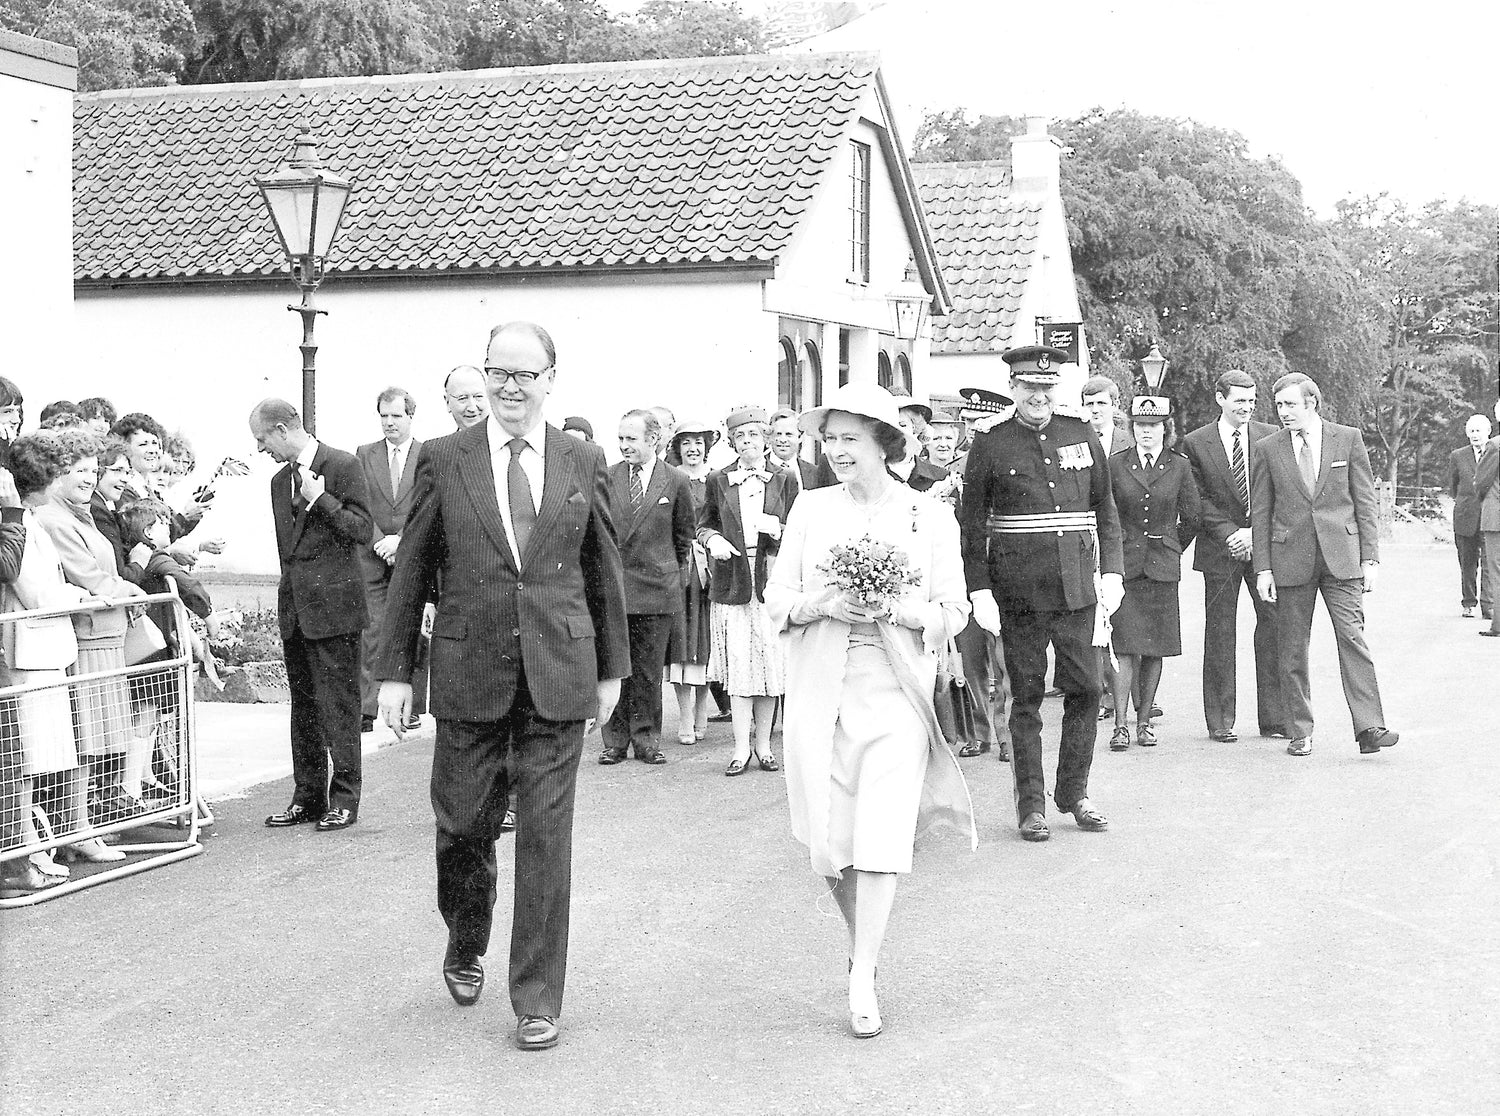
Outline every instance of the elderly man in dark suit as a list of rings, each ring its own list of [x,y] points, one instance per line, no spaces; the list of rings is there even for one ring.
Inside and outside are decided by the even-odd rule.
[[[354,455],[319,443],[302,425],[298,412],[286,401],[274,398],[261,401],[251,412],[250,425],[258,450],[285,464],[271,480],[271,501],[281,567],[278,613],[291,699],[290,729],[295,788],[292,804],[264,822],[277,829],[315,821],[318,831],[342,830],[357,821],[361,787],[359,714],[360,638],[369,617],[358,553],[370,544],[373,528],[363,470]]]
[[[1314,606],[1320,593],[1333,625],[1343,686],[1360,754],[1374,754],[1397,743],[1400,735],[1386,727],[1372,656],[1365,641],[1362,595],[1374,589],[1378,567],[1378,503],[1367,451],[1358,429],[1322,420],[1319,386],[1309,376],[1293,371],[1274,384],[1275,404],[1284,429],[1257,443],[1251,470],[1252,551],[1259,596],[1277,604],[1278,662],[1291,756],[1310,755],[1314,724],[1309,687],[1308,648]]]
[[[1237,619],[1241,584],[1248,590],[1256,616],[1253,640],[1259,733],[1268,737],[1286,736],[1276,663],[1275,606],[1257,596],[1251,562],[1253,530],[1250,524],[1250,467],[1254,444],[1277,432],[1274,425],[1253,420],[1257,394],[1254,378],[1240,370],[1228,370],[1218,378],[1215,394],[1221,417],[1185,435],[1182,448],[1192,468],[1201,503],[1202,521],[1194,552],[1194,569],[1203,573],[1205,597],[1202,679],[1204,717],[1211,740],[1228,743],[1236,740]]]
[[[1480,524],[1480,498],[1475,486],[1477,466],[1490,434],[1490,422],[1483,414],[1474,414],[1466,423],[1465,431],[1468,444],[1452,452],[1449,459],[1446,487],[1454,502],[1453,529],[1460,568],[1462,616],[1472,619],[1477,603],[1484,618],[1489,619],[1493,616],[1494,583],[1486,574],[1482,574],[1484,542]]]
[[[618,436],[622,460],[610,469],[611,515],[617,530],[625,583],[631,674],[622,681],[620,700],[602,731],[604,746],[598,762],[607,766],[621,762],[632,748],[637,759],[653,766],[667,762],[660,748],[662,720],[662,685],[667,644],[673,616],[684,608],[684,589],[696,527],[689,484],[685,475],[657,456],[662,427],[654,410],[638,409],[626,413],[620,421]]]
[[[422,444],[410,435],[417,401],[401,387],[388,387],[377,396],[377,412],[384,436],[380,440],[359,446],[355,453],[364,471],[375,528],[373,543],[359,552],[364,575],[369,619],[362,641],[361,680],[361,729],[371,730],[378,707],[378,685],[372,671],[379,640],[386,596],[404,523],[410,508],[415,472]],[[407,729],[418,728],[420,714],[425,711],[426,672],[424,667],[414,679],[414,705]]]
[[[386,628],[377,665],[382,717],[399,733],[410,711],[412,675],[424,602],[435,577],[443,582],[433,627],[431,707],[438,721],[430,791],[435,814],[438,906],[449,930],[442,971],[450,994],[461,1007],[477,1003],[485,980],[479,958],[488,951],[498,875],[495,848],[511,782],[515,785],[518,817],[509,977],[517,1047],[530,1051],[556,1045],[566,975],[574,792],[587,720],[609,720],[630,665],[622,567],[609,506],[608,475],[602,450],[544,423],[541,410],[557,376],[555,346],[545,330],[531,322],[510,322],[492,330],[485,365],[490,418],[425,446],[387,602]]]

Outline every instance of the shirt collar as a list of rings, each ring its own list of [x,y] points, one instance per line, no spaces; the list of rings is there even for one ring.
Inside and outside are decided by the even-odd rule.
[[[297,456],[294,463],[299,466],[310,470],[319,445],[316,439],[310,437],[300,453]]]
[[[505,430],[492,414],[485,420],[492,456],[506,449],[513,436]],[[530,448],[539,454],[545,455],[545,421],[539,421],[530,431],[521,436]]]
[[[1321,437],[1322,421],[1321,416],[1315,414],[1310,421],[1301,432],[1304,436],[1305,440],[1315,442],[1320,442]]]
[[[391,452],[405,453],[411,444],[411,437],[409,434],[406,439],[396,445],[392,445],[388,440],[382,439],[386,447],[388,457]]]
[[[1247,441],[1247,425],[1235,428],[1222,417],[1218,421],[1221,440],[1226,445],[1231,445],[1236,432],[1241,433],[1242,445]]]
[[[654,455],[648,457],[644,463],[637,466],[630,462],[631,466],[640,470],[641,483],[643,488],[649,486],[653,471],[658,460]]]

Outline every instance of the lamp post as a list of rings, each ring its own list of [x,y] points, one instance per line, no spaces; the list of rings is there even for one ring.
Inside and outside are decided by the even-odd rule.
[[[919,335],[921,327],[930,306],[932,297],[918,281],[915,263],[913,258],[908,264],[902,282],[887,294],[887,301],[892,305],[895,335],[904,340],[915,340]]]
[[[1157,344],[1153,344],[1149,354],[1140,361],[1142,376],[1152,395],[1160,395],[1160,389],[1163,382],[1168,362],[1161,352]]]
[[[287,306],[302,316],[303,338],[300,348],[303,359],[302,421],[307,432],[315,434],[315,357],[314,327],[316,315],[328,313],[315,307],[313,297],[323,277],[324,263],[338,232],[353,185],[349,179],[323,167],[308,124],[300,124],[292,157],[276,171],[255,180],[302,294],[302,304]]]

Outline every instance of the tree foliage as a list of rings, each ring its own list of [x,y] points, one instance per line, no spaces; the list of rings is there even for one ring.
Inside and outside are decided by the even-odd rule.
[[[193,17],[185,0],[0,0],[0,28],[75,47],[79,53],[79,85],[83,91],[166,84],[175,80],[192,39]]]

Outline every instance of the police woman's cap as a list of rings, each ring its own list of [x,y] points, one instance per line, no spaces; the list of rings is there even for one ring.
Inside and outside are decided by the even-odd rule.
[[[1132,400],[1130,408],[1130,418],[1132,422],[1147,423],[1162,423],[1171,417],[1172,410],[1170,398],[1145,395],[1138,395]]]
[[[1060,382],[1059,365],[1069,362],[1069,355],[1066,351],[1051,346],[1031,345],[1011,349],[1001,354],[1002,358],[1010,367],[1012,380],[1024,380],[1031,383],[1051,385]]]

